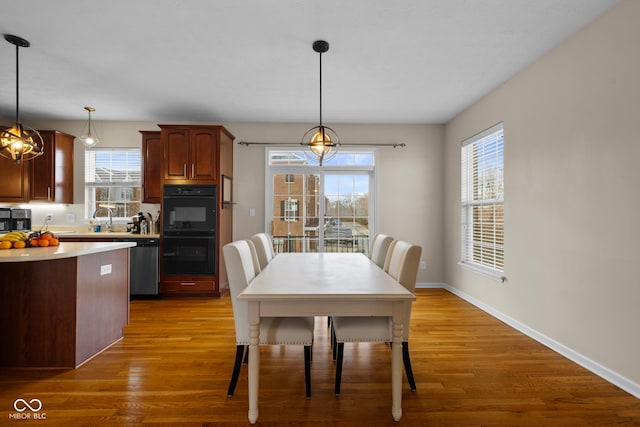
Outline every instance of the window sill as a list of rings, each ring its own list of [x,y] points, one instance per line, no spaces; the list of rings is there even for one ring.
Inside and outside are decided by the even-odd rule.
[[[490,279],[504,283],[507,279],[503,272],[472,264],[461,261],[457,264],[464,269],[481,275]]]

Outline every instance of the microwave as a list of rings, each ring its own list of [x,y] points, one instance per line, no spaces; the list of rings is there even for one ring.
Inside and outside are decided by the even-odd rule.
[[[9,208],[0,208],[0,233],[6,233],[10,231],[11,231],[11,209]]]

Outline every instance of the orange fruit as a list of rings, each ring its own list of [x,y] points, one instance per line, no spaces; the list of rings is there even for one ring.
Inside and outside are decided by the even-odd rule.
[[[49,246],[58,246],[59,244],[59,240],[56,238],[54,237],[49,240]]]
[[[38,246],[42,247],[46,247],[49,246],[50,242],[48,239],[39,239],[38,242]]]
[[[30,240],[30,246],[35,247],[39,246],[38,245],[38,239],[35,238]]]
[[[12,242],[6,241],[1,241],[0,244],[0,249],[10,249],[12,246]]]
[[[39,238],[39,240],[49,240],[53,237],[51,233],[47,232],[44,232]]]
[[[20,240],[13,243],[13,247],[17,249],[25,248],[27,242]]]

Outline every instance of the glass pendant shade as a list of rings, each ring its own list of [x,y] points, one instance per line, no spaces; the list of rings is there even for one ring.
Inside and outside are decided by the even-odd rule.
[[[11,128],[0,131],[0,155],[13,160],[18,163],[24,160],[29,160],[44,153],[44,141],[37,131],[29,128],[25,128],[20,122],[19,117],[19,47],[29,47],[30,43],[26,40],[14,35],[6,34],[4,36],[6,41],[16,46],[16,119],[14,124]]]
[[[337,134],[330,128],[325,126],[319,125],[308,130],[303,137],[303,142],[311,152],[313,157],[307,156],[311,158],[311,160],[318,162],[321,167],[323,162],[332,159],[337,153],[337,149],[340,144]]]
[[[85,110],[88,111],[88,120],[87,124],[84,128],[81,136],[77,137],[77,140],[87,147],[90,148],[96,145],[99,141],[98,137],[96,136],[95,131],[92,126],[91,117],[91,113],[96,109],[92,107],[84,107]]]

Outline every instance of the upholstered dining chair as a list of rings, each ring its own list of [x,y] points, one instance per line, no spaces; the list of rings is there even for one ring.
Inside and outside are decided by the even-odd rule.
[[[381,268],[383,268],[389,247],[394,239],[390,236],[383,234],[377,233],[373,238],[370,245],[369,258],[377,265]]]
[[[251,236],[250,240],[254,243],[259,261],[260,267],[262,270],[268,264],[275,255],[270,237],[265,233],[259,233]]]
[[[334,348],[334,357],[336,361],[335,394],[340,395],[344,347],[344,342],[383,342],[392,343],[391,321],[390,317],[343,317],[333,316],[332,321]],[[385,271],[408,290],[413,293],[415,289],[416,278],[421,254],[421,247],[404,241],[395,240],[391,243],[385,263]],[[402,344],[403,363],[408,382],[412,391],[417,390],[411,366],[408,343],[412,305],[410,302],[405,310]]]
[[[234,366],[228,392],[229,397],[233,396],[237,382],[245,351],[248,351],[249,337],[248,312],[248,303],[237,298],[240,293],[248,286],[255,276],[255,270],[250,244],[246,239],[229,243],[223,247],[223,254],[228,276],[235,324],[236,352]],[[310,399],[311,393],[310,370],[313,337],[314,321],[313,317],[278,317],[274,318],[262,318],[260,324],[260,345],[304,345],[304,354],[306,397]]]

